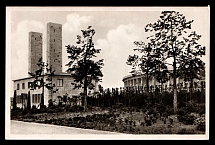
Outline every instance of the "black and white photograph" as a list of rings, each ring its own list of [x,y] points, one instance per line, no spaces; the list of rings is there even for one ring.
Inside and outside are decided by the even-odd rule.
[[[119,7],[107,6],[62,6],[56,7],[48,6],[44,7],[34,6],[6,6],[6,46],[5,119],[5,139],[11,140],[15,139],[24,140],[32,139],[41,140],[45,139],[64,140],[142,140],[209,140],[209,111],[210,51],[210,6],[171,7],[123,6]]]

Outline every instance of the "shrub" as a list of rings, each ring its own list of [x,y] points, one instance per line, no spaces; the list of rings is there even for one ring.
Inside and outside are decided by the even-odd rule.
[[[201,122],[197,125],[196,129],[200,131],[205,131],[205,122]]]
[[[33,105],[31,109],[30,114],[34,114],[39,113],[39,112],[35,105]]]
[[[51,98],[49,101],[48,99],[48,107],[49,107],[53,106],[53,102]]]
[[[162,113],[166,111],[166,106],[162,104],[156,104],[157,111],[160,113]]]
[[[92,116],[88,115],[86,117],[86,121],[88,122],[92,122],[93,121]]]
[[[186,125],[193,125],[194,123],[195,117],[194,116],[189,114],[190,115],[187,115],[183,116],[183,121],[182,122]]]
[[[151,123],[151,119],[150,118],[146,118],[145,122],[146,126],[151,126],[152,124]]]
[[[38,113],[37,109],[31,109],[30,114],[37,114]]]
[[[178,132],[178,134],[194,134],[195,132],[193,128],[181,128]]]
[[[80,125],[81,128],[92,129],[94,128],[94,123],[92,122],[82,122]]]
[[[197,130],[201,131],[205,131],[205,124],[206,126],[205,121],[205,117],[203,116],[201,117],[200,117],[196,119],[195,118],[194,124],[198,125],[196,127]]]
[[[170,117],[169,120],[171,125],[172,123],[173,125],[173,118]]]
[[[44,105],[43,107],[39,109],[39,112],[42,113],[47,113],[47,109],[48,110],[46,106]]]
[[[54,105],[49,107],[46,109],[47,114],[48,113],[52,113],[63,112],[64,110],[64,108],[63,107],[59,107]]]
[[[17,108],[12,110],[11,111],[11,119],[15,119],[21,114],[22,110],[23,109]]]
[[[47,109],[54,109],[58,108],[58,106],[52,105],[47,107],[49,108]]]
[[[157,114],[157,110],[153,108],[151,108],[148,113],[149,114],[153,114],[155,117]]]
[[[69,108],[70,113],[71,112],[80,112],[84,110],[84,107],[79,105],[75,105]]]
[[[186,112],[183,108],[179,108],[181,109],[178,109],[177,113],[179,116],[183,116],[187,113]]]
[[[205,103],[201,104],[197,104],[196,109],[195,107],[195,112],[201,115],[204,114],[205,114]]]
[[[167,116],[173,115],[174,113],[174,109],[171,107],[167,107],[167,111],[165,112],[167,112]]]
[[[31,110],[32,109],[29,109],[25,108],[22,112],[21,114],[23,115],[30,114]]]

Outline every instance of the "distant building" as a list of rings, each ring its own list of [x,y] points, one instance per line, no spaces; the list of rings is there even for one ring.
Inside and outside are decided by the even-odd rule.
[[[70,97],[70,98],[80,96],[80,93],[84,92],[83,91],[83,89],[72,89],[75,87],[71,84],[74,80],[74,78],[68,73],[62,72],[62,26],[61,24],[51,23],[51,22],[47,24],[47,59],[48,65],[52,67],[52,70],[55,70],[54,76],[52,76],[52,84],[54,85],[54,89],[52,90],[44,89],[44,105],[48,105],[48,102],[50,99],[55,100],[58,102],[58,98],[65,96]],[[29,76],[25,78],[21,78],[13,80],[14,82],[14,90],[17,90],[17,107],[25,107],[27,104],[27,97],[28,91],[30,91],[31,99],[30,98],[32,107],[34,105],[39,106],[41,100],[42,94],[42,88],[38,89],[37,87],[36,90],[31,89],[31,81],[32,83],[34,79],[33,77],[29,75]],[[42,33],[34,32],[29,32],[29,42],[28,71],[31,72],[36,73],[34,72],[40,68],[37,65],[37,64],[39,60],[42,56],[42,41],[43,43],[42,37]],[[92,95],[94,91],[98,90],[98,83],[94,81],[95,88],[92,90],[88,90],[88,95]],[[43,75],[44,79],[46,79],[47,75]],[[79,104],[81,104],[80,101]]]
[[[146,90],[146,77],[144,74],[140,73],[139,73],[135,75],[128,75],[124,77],[123,77],[122,81],[124,82],[124,89],[134,88],[138,88],[141,89]],[[150,77],[149,82],[149,91],[154,91],[157,87],[161,92],[161,90],[166,91],[172,91],[173,87],[173,79],[169,74],[168,78],[169,77],[167,82],[162,84],[157,81],[156,80],[154,76]],[[184,90],[189,91],[190,83],[186,82],[184,82],[184,80],[180,78],[177,78],[176,81],[177,86],[178,90]],[[205,88],[205,80],[203,76],[201,80],[194,79],[193,89],[196,90],[201,90]]]

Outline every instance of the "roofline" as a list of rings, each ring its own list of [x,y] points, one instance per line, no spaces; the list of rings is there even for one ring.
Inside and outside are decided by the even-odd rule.
[[[124,82],[124,80],[130,78],[138,76],[144,76],[144,74],[134,74],[136,75],[131,74],[129,75],[128,75],[124,77],[123,77],[122,81]]]
[[[30,77],[26,77],[17,79],[12,79],[12,81],[16,81],[21,80],[33,78],[32,76],[28,76]]]
[[[44,34],[42,32],[31,31],[28,33],[33,33]]]
[[[52,75],[54,76],[71,76],[71,74],[65,73],[59,73],[57,74]],[[17,79],[12,79],[12,81],[17,81],[27,79],[34,78],[32,76],[28,76],[30,77],[26,77]],[[43,75],[46,76],[48,74]]]
[[[54,74],[54,76],[71,76],[71,74],[66,73],[64,74]]]

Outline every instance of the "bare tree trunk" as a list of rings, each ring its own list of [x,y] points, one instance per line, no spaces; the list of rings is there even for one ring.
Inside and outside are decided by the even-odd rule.
[[[190,85],[190,103],[192,103],[192,99],[193,87],[193,80],[191,80]]]
[[[178,112],[177,111],[177,93],[176,78],[176,60],[174,56],[173,69],[173,98],[174,96],[173,103],[174,113]]]
[[[149,81],[148,72],[146,72],[146,92],[148,95],[149,91]]]
[[[84,87],[84,110],[86,113],[87,109],[87,76],[85,74]]]

